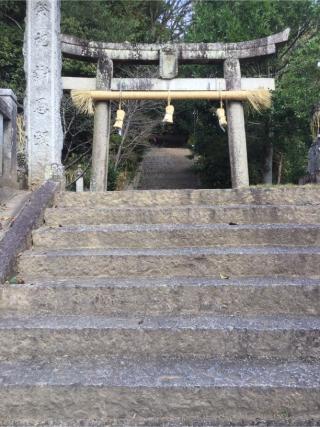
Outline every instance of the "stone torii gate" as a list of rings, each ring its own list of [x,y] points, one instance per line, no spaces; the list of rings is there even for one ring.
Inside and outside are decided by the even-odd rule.
[[[97,61],[97,79],[63,78],[63,89],[102,90],[120,90],[120,84],[122,90],[172,91],[239,90],[265,88],[274,90],[274,79],[241,79],[240,60],[273,54],[276,50],[276,44],[285,42],[288,38],[289,29],[280,33],[261,39],[237,43],[226,43],[151,44],[109,43],[91,42],[67,35],[62,35],[62,52],[68,57],[93,61]],[[233,188],[249,186],[245,128],[243,106],[241,102],[229,101],[227,107],[228,136],[232,179]],[[96,102],[93,151],[93,161],[94,189],[101,190],[105,189],[106,173],[105,166],[108,162],[108,143],[110,132],[110,102],[106,101]],[[224,79],[176,79],[178,72],[178,64],[193,63],[209,63],[223,61],[224,69]],[[113,79],[113,62],[143,64],[160,64],[160,79]]]
[[[63,78],[63,89],[100,90],[195,91],[218,90],[233,90],[274,89],[274,79],[241,78],[240,61],[276,53],[276,45],[286,42],[289,35],[289,29],[265,38],[237,43],[191,43],[155,44],[106,43],[82,40],[68,35],[59,35],[60,13],[58,0],[27,0],[27,22],[25,48],[26,54],[27,94],[26,106],[29,161],[29,180],[31,184],[44,174],[44,167],[53,163],[55,167],[61,163],[61,127],[57,104],[60,100],[61,86],[61,53],[58,48],[60,41],[63,54],[68,57],[97,62],[97,72],[96,79],[77,78]],[[232,188],[244,187],[249,185],[244,115],[242,101],[228,101],[227,106],[228,136],[232,181]],[[110,129],[110,101],[100,101],[95,103],[93,150],[93,166],[92,189],[96,191],[104,191],[106,186]],[[113,77],[113,63],[159,64],[159,79],[119,79]],[[178,79],[178,64],[208,64],[223,61],[224,79]],[[42,123],[39,130],[39,118]],[[47,127],[43,128],[44,120]]]

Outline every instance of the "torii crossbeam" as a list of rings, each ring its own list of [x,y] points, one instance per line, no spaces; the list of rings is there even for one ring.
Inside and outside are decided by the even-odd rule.
[[[174,52],[180,64],[189,63],[207,63],[225,60],[229,58],[238,59],[245,59],[273,54],[276,52],[276,45],[286,42],[288,39],[290,29],[288,28],[283,31],[264,38],[254,40],[235,43],[188,43],[160,44],[118,43],[108,43],[84,40],[73,36],[62,34],[61,39],[63,53],[68,57],[81,59],[98,59],[102,54],[116,62],[133,62],[137,64],[147,64],[158,63],[162,54]]]

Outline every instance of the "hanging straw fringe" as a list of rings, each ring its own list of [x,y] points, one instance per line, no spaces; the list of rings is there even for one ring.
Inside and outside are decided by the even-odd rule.
[[[71,96],[73,103],[78,110],[80,112],[89,115],[93,115],[94,113],[94,104],[92,96],[90,91],[71,90]]]
[[[271,107],[271,94],[268,90],[262,89],[247,91],[170,91],[170,100],[195,99],[221,100],[248,101],[255,110],[260,111]],[[142,100],[151,99],[156,100],[167,99],[167,92],[163,91],[128,91],[124,92],[112,91],[85,91],[71,90],[71,96],[74,104],[80,112],[90,115],[94,114],[94,102],[98,101],[119,100],[121,95],[121,98],[125,100]]]
[[[269,109],[271,106],[271,95],[270,91],[261,89],[257,90],[251,91],[246,91],[248,101],[253,108],[255,110],[259,112],[260,112],[265,109]]]

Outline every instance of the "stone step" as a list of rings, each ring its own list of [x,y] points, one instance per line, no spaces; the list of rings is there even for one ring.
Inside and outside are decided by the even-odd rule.
[[[140,360],[138,365],[132,360],[118,359],[73,361],[61,360],[55,363],[0,363],[0,409],[2,425],[8,426],[31,427],[48,425],[62,427],[149,426],[246,426],[315,426],[320,424],[319,404],[320,394],[320,365],[311,363],[288,363],[205,360],[182,361],[178,360],[160,360],[154,361]]]
[[[43,250],[30,250],[25,252],[20,256],[18,268],[20,278],[26,282],[36,279],[97,276],[112,277],[171,277],[178,276],[201,277],[220,277],[221,275],[233,278],[244,276],[276,276],[320,277],[320,247],[288,247],[252,246],[246,247],[195,248],[156,249],[115,249]]]
[[[320,193],[317,186],[279,186],[270,188],[260,187],[252,187],[248,189],[235,189],[214,190],[210,189],[204,190],[143,190],[119,191],[99,193],[82,192],[82,193],[67,192],[59,193],[56,198],[56,205],[60,207],[74,206],[75,207],[95,207],[102,206],[106,207],[117,206],[171,206],[209,204],[213,205],[222,204],[290,204],[304,205],[307,204],[320,205]]]
[[[134,358],[147,357],[206,358],[213,357],[233,359],[253,358],[287,360],[320,360],[320,318],[313,316],[261,316],[257,317],[221,316],[146,316],[124,317],[82,316],[18,316],[0,319],[0,361],[40,359],[44,360],[53,360],[58,357],[80,359],[84,357],[127,357]]]
[[[0,308],[2,315],[31,314],[85,315],[104,315],[108,316],[121,315],[189,315],[269,315],[320,315],[320,281],[302,278],[298,279],[288,278],[256,278],[228,279],[196,278],[177,277],[168,279],[154,278],[120,279],[96,278],[92,277],[83,279],[65,279],[27,284],[5,285],[0,286]]]
[[[289,224],[255,225],[241,225],[209,224],[194,225],[186,224],[150,224],[148,225],[112,225],[48,227],[43,227],[33,232],[33,244],[35,248],[67,249],[78,248],[153,248],[230,246],[249,245],[320,246],[320,224],[306,225]]]
[[[45,221],[48,226],[69,225],[123,224],[173,224],[230,223],[242,224],[269,223],[292,223],[311,224],[320,222],[319,213],[319,206],[315,205],[230,205],[226,206],[204,205],[184,205],[186,206],[160,207],[133,207],[125,206],[121,208],[115,207],[111,208],[105,207],[85,207],[79,206],[60,208],[51,208],[46,210],[45,215]]]

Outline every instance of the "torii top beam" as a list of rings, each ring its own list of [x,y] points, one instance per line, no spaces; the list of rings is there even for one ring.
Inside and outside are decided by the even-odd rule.
[[[230,58],[244,59],[274,54],[276,51],[276,45],[286,42],[288,39],[290,29],[288,28],[283,31],[264,38],[254,40],[235,43],[187,43],[165,44],[135,44],[127,42],[121,43],[107,43],[83,40],[69,35],[61,35],[62,52],[68,57],[86,60],[96,61],[101,55],[105,55],[115,62],[134,62],[138,64],[144,64],[159,63],[161,52],[166,53],[170,53],[176,55],[180,63],[207,63],[221,61]]]

